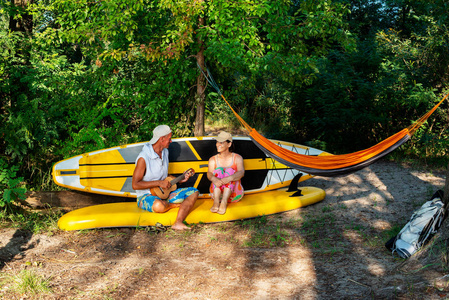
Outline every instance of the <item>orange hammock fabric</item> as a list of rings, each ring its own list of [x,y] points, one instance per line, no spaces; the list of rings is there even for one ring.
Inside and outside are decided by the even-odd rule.
[[[379,143],[367,149],[348,154],[338,155],[312,156],[304,155],[286,149],[270,141],[248,125],[234,110],[221,93],[219,93],[243,126],[245,127],[254,143],[264,152],[269,156],[278,161],[290,167],[309,174],[328,177],[343,175],[351,173],[361,169],[373,163],[377,160],[391,152],[409,140],[416,131],[430,116],[448,96],[448,94],[428,112],[412,125],[407,128],[402,130]]]

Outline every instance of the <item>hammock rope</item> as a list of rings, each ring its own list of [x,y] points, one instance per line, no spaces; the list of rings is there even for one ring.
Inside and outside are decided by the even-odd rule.
[[[339,155],[325,155],[313,156],[301,154],[284,148],[274,143],[260,134],[240,117],[225,98],[208,70],[206,75],[202,69],[198,66],[206,79],[222,98],[226,103],[239,121],[244,126],[253,142],[265,153],[270,157],[290,167],[312,175],[330,177],[344,175],[351,173],[366,167],[393,151],[409,140],[418,129],[433,113],[449,95],[448,94],[428,112],[410,126],[389,137],[375,145],[367,149],[352,153]]]

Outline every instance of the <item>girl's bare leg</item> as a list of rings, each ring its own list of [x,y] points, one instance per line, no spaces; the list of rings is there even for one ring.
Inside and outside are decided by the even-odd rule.
[[[226,213],[227,206],[228,200],[231,194],[231,189],[227,188],[225,188],[223,192],[223,197],[218,210],[217,213],[222,215]]]
[[[214,201],[213,205],[210,210],[211,212],[216,213],[219,209],[220,200],[221,194],[221,190],[219,188],[215,188],[213,193],[213,197]]]

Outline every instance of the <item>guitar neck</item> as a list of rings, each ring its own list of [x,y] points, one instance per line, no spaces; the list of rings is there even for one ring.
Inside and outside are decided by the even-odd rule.
[[[170,181],[171,185],[172,185],[176,184],[184,178],[184,174],[181,174],[181,175],[175,178]]]

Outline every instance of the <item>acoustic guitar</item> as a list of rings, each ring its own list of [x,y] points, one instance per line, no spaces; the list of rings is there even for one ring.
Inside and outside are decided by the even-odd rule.
[[[170,181],[171,185],[171,187],[167,189],[166,189],[159,187],[154,187],[150,189],[152,195],[154,195],[158,197],[163,200],[164,200],[168,198],[170,193],[175,190],[177,189],[177,183],[184,179],[186,174],[187,175],[192,176],[196,173],[195,172],[193,168],[189,168],[191,169],[186,170],[183,174],[175,178],[175,177],[170,175],[164,180],[166,180]]]

